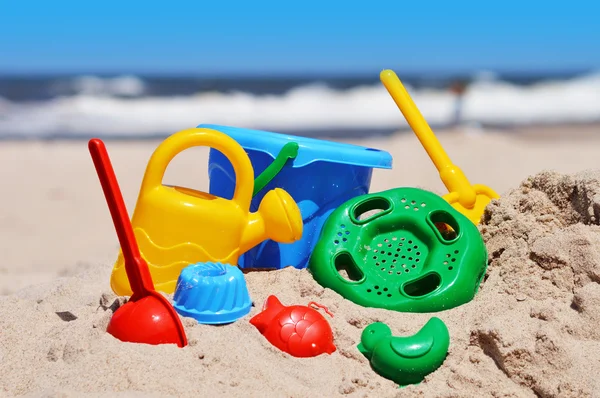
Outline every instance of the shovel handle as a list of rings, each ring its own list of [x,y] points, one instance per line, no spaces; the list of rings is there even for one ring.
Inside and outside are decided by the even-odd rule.
[[[476,199],[476,195],[470,183],[460,168],[452,163],[450,159],[407,91],[394,71],[390,70],[385,70],[380,73],[380,79],[395,102],[436,167],[444,184],[449,192],[458,192],[460,197],[459,202],[464,206],[468,208],[473,206]]]
[[[133,294],[139,297],[144,297],[154,290],[153,282],[146,262],[141,256],[123,198],[108,154],[105,145],[100,139],[94,138],[89,141],[88,147],[95,166],[118,237],[124,258],[126,271]]]
[[[439,142],[428,124],[396,74],[390,70],[385,70],[380,73],[380,79],[398,107],[438,170],[452,166],[452,162]]]

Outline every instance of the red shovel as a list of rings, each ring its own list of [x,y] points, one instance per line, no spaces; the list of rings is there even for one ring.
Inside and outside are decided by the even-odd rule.
[[[155,290],[148,266],[139,251],[125,204],[104,143],[99,139],[91,139],[88,146],[108,205],[119,240],[124,258],[126,271],[133,294],[125,305],[121,306],[113,315],[106,331],[121,341],[154,345],[161,344],[176,344],[180,347],[187,346],[187,338],[182,324],[176,311],[167,299]]]

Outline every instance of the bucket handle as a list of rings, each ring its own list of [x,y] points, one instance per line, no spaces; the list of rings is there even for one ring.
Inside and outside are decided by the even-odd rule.
[[[295,142],[289,142],[284,145],[275,159],[259,176],[255,178],[254,185],[253,197],[272,181],[283,168],[289,159],[295,159],[298,153],[299,144]]]
[[[168,165],[176,155],[189,148],[197,146],[204,146],[216,149],[224,154],[232,164],[236,177],[236,184],[232,199],[245,210],[249,211],[254,185],[254,174],[252,165],[244,149],[231,137],[217,130],[205,128],[190,128],[173,134],[163,141],[153,153],[148,163],[142,185],[142,191],[162,186],[162,181]]]

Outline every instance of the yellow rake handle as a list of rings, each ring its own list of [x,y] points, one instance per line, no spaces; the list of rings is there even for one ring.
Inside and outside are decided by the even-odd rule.
[[[393,70],[385,70],[380,73],[380,79],[395,102],[436,167],[440,175],[442,181],[450,193],[454,193],[458,194],[458,201],[463,207],[471,208],[475,205],[476,199],[476,193],[468,180],[460,168],[453,164],[428,124]]]

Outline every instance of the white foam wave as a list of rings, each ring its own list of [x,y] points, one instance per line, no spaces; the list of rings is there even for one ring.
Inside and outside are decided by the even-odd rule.
[[[107,78],[103,78],[96,76],[91,75],[87,76],[79,76],[70,81],[68,85],[78,94],[92,96],[140,96],[144,94],[145,90],[145,85],[142,79],[132,75],[127,75]]]
[[[55,98],[49,101],[29,103],[15,103],[0,99],[0,135],[42,136],[47,135],[140,135],[167,134],[202,123],[221,124],[278,131],[344,129],[393,129],[408,126],[392,99],[381,84],[355,87],[348,90],[334,90],[322,85],[308,85],[295,88],[283,95],[269,95],[259,96],[241,92],[225,93],[203,93],[192,96],[120,98],[96,95],[99,91],[135,93],[140,87],[132,80],[105,81],[99,86],[87,79],[86,89],[76,96]],[[529,86],[519,86],[487,78],[479,79],[469,86],[463,101],[463,120],[499,124],[517,124],[600,121],[600,72],[566,81],[546,82]],[[415,102],[430,124],[449,124],[454,118],[454,97],[447,91],[430,89],[416,90],[408,88]]]

